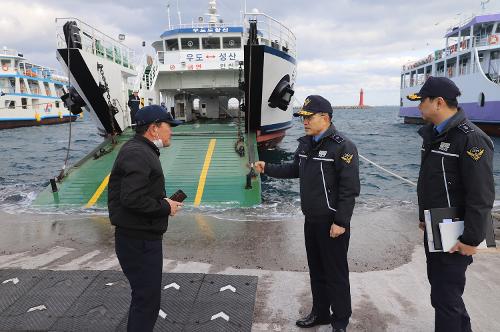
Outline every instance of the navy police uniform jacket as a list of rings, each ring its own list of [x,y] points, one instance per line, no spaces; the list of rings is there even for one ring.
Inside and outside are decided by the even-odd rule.
[[[487,222],[491,222],[491,211],[495,196],[494,184],[492,168],[494,147],[490,138],[481,130],[466,118],[463,110],[459,109],[457,113],[451,118],[443,131],[438,135],[434,134],[434,126],[430,124],[420,128],[419,133],[423,139],[421,158],[421,165],[418,182],[418,190],[419,218],[422,223],[424,219],[424,210],[433,208],[456,207],[464,207],[464,232],[460,239],[462,243],[473,246],[479,245],[485,238]]]
[[[108,209],[111,223],[117,227],[116,231],[126,236],[148,240],[161,239],[168,226],[168,218],[171,212],[169,203],[163,199],[166,197],[164,176],[159,157],[160,151],[152,142],[137,133],[133,138],[124,144],[117,156],[110,175],[108,187]]]
[[[360,194],[359,167],[359,161],[356,147],[353,142],[338,133],[333,124],[327,130],[319,142],[313,142],[312,136],[304,136],[298,139],[299,145],[295,153],[293,163],[278,165],[266,164],[264,173],[270,176],[280,178],[300,178],[300,195],[302,212],[308,217],[331,217],[335,224],[344,227],[349,227],[355,203],[355,198]]]

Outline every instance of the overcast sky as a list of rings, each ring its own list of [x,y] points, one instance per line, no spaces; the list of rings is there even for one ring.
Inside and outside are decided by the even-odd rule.
[[[399,105],[399,79],[401,65],[425,56],[436,49],[445,47],[443,36],[448,28],[473,14],[481,14],[481,0],[427,0],[413,1],[389,0],[318,0],[314,1],[298,0],[277,1],[265,0],[247,0],[247,11],[255,8],[281,21],[296,34],[298,49],[298,76],[295,94],[300,101],[310,94],[320,94],[326,97],[335,105],[349,105],[357,103],[360,88],[365,89],[365,103],[372,105]],[[172,24],[177,24],[177,1],[144,0],[140,1],[124,0],[120,1],[100,0],[1,0],[2,12],[0,16],[0,46],[16,49],[32,62],[60,69],[55,57],[55,17],[76,17],[115,37],[120,33],[126,34],[126,44],[142,53],[141,41],[145,40],[148,45],[157,40],[168,24],[166,7],[170,3]],[[207,12],[208,0],[178,0],[182,23],[189,23]],[[238,0],[217,0],[218,10],[225,23],[238,22],[243,1]],[[500,0],[490,0],[486,7],[486,13],[500,12]]]

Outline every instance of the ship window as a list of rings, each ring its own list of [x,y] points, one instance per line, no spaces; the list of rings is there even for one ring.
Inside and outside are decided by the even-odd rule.
[[[166,43],[167,51],[175,51],[179,50],[179,46],[178,39],[176,38],[174,39],[170,39],[166,40]]]
[[[500,33],[500,24],[498,24],[496,29],[496,33]]]
[[[15,109],[15,101],[13,100],[5,100],[5,107],[9,109]]]
[[[188,50],[195,49],[199,49],[199,38],[181,38],[181,44],[182,50]]]
[[[220,38],[218,37],[209,37],[207,38],[202,38],[202,41],[203,49],[220,49]]]
[[[500,53],[499,51],[495,51],[491,53],[491,60],[496,60],[500,58]]]
[[[56,108],[60,108],[60,104],[59,101],[55,101],[55,106]]]
[[[223,48],[241,48],[241,38],[239,37],[223,37]]]
[[[1,66],[4,71],[6,71],[10,69],[10,62],[11,64],[10,60],[1,60]]]
[[[27,109],[27,98],[21,98],[22,109]]]

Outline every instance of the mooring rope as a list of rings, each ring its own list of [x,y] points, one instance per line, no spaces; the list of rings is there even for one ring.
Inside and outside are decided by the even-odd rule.
[[[359,153],[359,157],[376,167],[393,176],[405,182],[414,186],[418,186],[417,185],[416,183],[409,180],[381,166],[365,157],[360,154]]]

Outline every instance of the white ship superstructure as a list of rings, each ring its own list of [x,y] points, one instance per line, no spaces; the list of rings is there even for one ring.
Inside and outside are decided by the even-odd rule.
[[[0,129],[67,122],[77,117],[64,108],[61,98],[66,92],[68,81],[67,77],[48,67],[35,64],[25,59],[22,53],[12,49],[3,48],[0,52]]]
[[[186,121],[201,119],[219,119],[238,116],[240,111],[238,106],[243,102],[243,90],[250,87],[241,83],[252,85],[250,98],[246,98],[245,104],[256,119],[252,129],[256,130],[259,143],[273,141],[274,145],[284,136],[285,132],[291,125],[292,109],[288,102],[292,96],[296,75],[296,62],[295,37],[292,32],[278,21],[264,14],[256,12],[244,16],[242,22],[231,24],[224,23],[217,13],[216,0],[209,1],[208,18],[200,17],[196,23],[171,26],[161,34],[160,39],[152,43],[155,53],[154,57],[145,57],[141,65],[144,75],[135,83],[145,104],[154,103],[161,103],[179,119]],[[254,76],[251,80],[245,79],[246,66],[244,48],[248,44],[250,25],[249,20],[257,22],[258,29],[255,41],[264,51],[260,54],[256,51],[252,60],[254,64]],[[278,87],[278,97],[273,95],[273,99],[288,98],[284,106],[278,107],[269,99]],[[283,96],[286,86],[289,90],[289,95]]]

